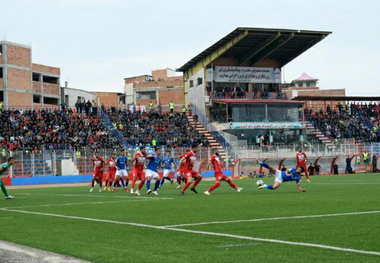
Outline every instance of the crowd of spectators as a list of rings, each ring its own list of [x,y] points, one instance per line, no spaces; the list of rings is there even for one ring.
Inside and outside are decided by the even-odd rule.
[[[354,138],[358,142],[380,142],[380,136],[379,125],[380,117],[378,104],[349,104],[344,105],[338,104],[335,109],[331,109],[331,107],[327,106],[326,111],[321,110],[317,111],[313,111],[310,109],[305,109],[305,113],[307,114],[309,120],[313,123],[314,127],[319,129],[327,136],[334,139]]]
[[[188,119],[185,113],[172,112],[173,113],[152,109],[148,112],[141,111],[119,110],[115,111],[110,109],[105,109],[105,111],[109,117],[114,129],[118,130],[121,135],[127,143],[133,146],[145,145],[162,146],[175,147],[179,146],[183,147],[187,147],[194,143],[204,146],[208,146],[208,139],[189,125]]]
[[[117,142],[107,129],[99,115],[89,115],[81,114],[74,110],[62,108],[61,110],[44,109],[42,110],[20,110],[16,109],[0,111],[1,126],[0,127],[0,143],[3,149],[10,151],[21,150],[38,151],[44,149],[50,150],[67,149],[74,149],[84,147],[96,148],[103,147],[113,147]]]

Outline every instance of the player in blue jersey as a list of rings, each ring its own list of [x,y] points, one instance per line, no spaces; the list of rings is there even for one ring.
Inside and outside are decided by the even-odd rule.
[[[165,165],[161,165],[162,160],[161,153],[161,149],[157,147],[154,152],[149,152],[146,157],[146,159],[150,159],[149,160],[145,174],[146,183],[147,189],[147,193],[148,195],[152,193],[152,191],[150,188],[151,180],[154,179],[156,180],[155,185],[153,192],[153,194],[158,195],[157,190],[159,187],[161,180],[159,179],[161,179],[157,171],[158,168],[163,168],[164,166]]]
[[[169,177],[173,164],[176,168],[178,166],[173,158],[171,158],[171,152],[169,151],[167,151],[165,156],[163,159],[164,164],[163,177],[160,183],[159,189],[160,188],[161,188],[164,183],[165,179],[170,181],[172,186],[174,181]]]
[[[295,181],[299,190],[306,193],[306,189],[303,189],[300,185],[300,181],[301,181],[300,177],[301,175],[304,171],[302,167],[297,168],[292,168],[285,170],[287,171],[282,171],[269,166],[267,163],[260,161],[259,164],[263,167],[267,168],[272,174],[275,174],[275,180],[274,185],[268,185],[264,184],[259,186],[260,189],[266,188],[272,190],[276,189],[281,186],[283,182],[291,181]]]
[[[119,181],[121,182],[124,189],[124,190],[128,192],[128,188],[127,188],[129,180],[128,178],[128,174],[126,169],[128,157],[125,155],[125,150],[123,149],[121,150],[121,154],[116,160],[116,172],[115,179],[113,185],[113,193],[116,189],[116,185],[117,185]],[[126,178],[126,183],[124,183],[123,176],[127,177]]]

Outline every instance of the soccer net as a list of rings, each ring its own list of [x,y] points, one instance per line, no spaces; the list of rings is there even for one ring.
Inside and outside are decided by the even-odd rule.
[[[268,175],[268,170],[266,169],[261,168],[261,167],[257,161],[264,161],[274,168],[279,169],[279,167],[283,159],[284,158],[257,158],[259,159],[253,158],[241,158],[236,161],[233,167],[233,177],[237,178],[241,176],[241,175],[246,176],[255,175],[263,172]]]

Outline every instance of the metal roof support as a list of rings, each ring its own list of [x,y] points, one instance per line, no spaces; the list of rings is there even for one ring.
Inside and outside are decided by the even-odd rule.
[[[265,48],[271,44],[276,40],[281,37],[281,32],[277,32],[277,34],[270,37],[262,43],[257,47],[253,47],[252,50],[250,50],[242,55],[242,56],[238,58],[238,64],[239,66],[250,59],[254,56],[258,54],[260,52]]]
[[[231,48],[248,35],[248,30],[246,30],[241,33],[235,37],[233,38],[223,45],[207,56],[203,59],[198,62],[186,71],[190,73],[191,74],[188,74],[189,77],[195,74],[201,69],[212,63],[213,61]]]
[[[268,56],[279,48],[293,38],[295,35],[296,34],[292,33],[285,39],[284,40],[278,39],[280,40],[276,41],[272,48],[269,44],[269,50],[265,52],[260,53],[256,55],[251,58],[251,65],[253,65],[264,58]]]

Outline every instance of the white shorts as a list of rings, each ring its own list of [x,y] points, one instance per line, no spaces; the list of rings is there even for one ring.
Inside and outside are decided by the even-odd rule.
[[[149,169],[147,169],[145,173],[145,177],[148,178],[156,179],[160,178],[159,174],[156,172]]]
[[[170,169],[164,169],[163,176],[165,177],[169,177],[169,175],[171,171]]]
[[[275,178],[275,182],[277,182],[281,184],[283,183],[282,175],[282,171],[276,169]]]
[[[126,169],[121,169],[123,170],[117,170],[116,172],[116,176],[120,176],[118,177],[123,176],[127,176],[128,175]]]

